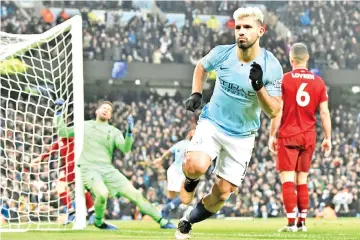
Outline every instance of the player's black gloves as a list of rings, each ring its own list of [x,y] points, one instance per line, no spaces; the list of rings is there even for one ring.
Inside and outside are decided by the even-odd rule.
[[[254,62],[253,63],[251,66],[249,78],[250,78],[252,86],[255,91],[259,91],[264,85],[262,80],[263,74],[262,68],[261,67],[258,63]]]
[[[193,112],[198,108],[200,107],[202,98],[202,94],[198,92],[193,92],[190,97],[186,100],[185,105],[186,109]]]

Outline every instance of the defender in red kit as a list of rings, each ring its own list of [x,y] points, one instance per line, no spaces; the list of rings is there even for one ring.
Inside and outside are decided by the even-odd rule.
[[[316,112],[319,110],[325,137],[322,143],[322,149],[326,157],[330,155],[331,149],[331,123],[328,105],[328,98],[325,83],[319,76],[315,75],[307,69],[307,63],[309,59],[309,55],[306,45],[300,43],[296,43],[291,47],[290,54],[290,60],[293,70],[283,75],[282,83],[282,100],[283,102],[282,113],[272,120],[270,133],[269,146],[270,150],[277,155],[276,169],[280,172],[280,177],[282,184],[282,192],[284,205],[288,221],[288,225],[278,231],[281,232],[286,232],[307,231],[305,224],[309,200],[307,184],[307,178],[316,144]],[[295,225],[296,213],[297,209],[299,214],[297,223]],[[278,136],[276,139],[276,133],[279,127]]]
[[[68,214],[68,218],[64,224],[67,224],[73,221],[75,217],[75,211],[72,206],[71,195],[68,191],[68,185],[75,181],[75,161],[74,142],[74,138],[61,138],[52,144],[50,149],[48,152],[44,153],[37,158],[32,161],[32,165],[34,166],[38,164],[42,161],[47,159],[53,154],[59,151],[61,161],[61,165],[57,183],[56,185],[56,189],[62,204],[67,207]],[[88,210],[88,214],[91,216],[89,222],[92,223],[94,219],[93,215],[94,209],[91,193],[87,191],[85,194],[86,206]]]

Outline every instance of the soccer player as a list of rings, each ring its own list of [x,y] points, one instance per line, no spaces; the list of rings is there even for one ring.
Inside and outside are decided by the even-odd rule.
[[[328,98],[325,84],[321,78],[315,75],[307,69],[307,64],[309,57],[307,47],[302,43],[295,43],[290,50],[290,61],[293,70],[291,72],[284,74],[282,84],[282,96],[283,106],[282,111],[276,118],[272,120],[269,142],[269,147],[271,151],[277,155],[276,169],[280,172],[280,177],[282,184],[282,191],[284,206],[288,220],[288,225],[278,231],[283,232],[307,231],[305,224],[309,198],[307,184],[308,173],[316,144],[316,133],[315,129],[316,119],[315,113],[319,108],[321,121],[324,129],[325,138],[322,143],[322,151],[325,151],[325,157],[329,156],[331,149],[331,121],[328,106]],[[296,208],[298,209],[299,217],[295,226]],[[275,136],[280,124],[278,138]]]
[[[217,179],[210,193],[200,200],[191,213],[180,220],[175,236],[178,239],[190,238],[189,234],[193,224],[205,220],[221,209],[225,202],[243,181],[252,153],[256,133],[259,127],[261,109],[271,118],[276,117],[280,109],[282,68],[279,62],[272,53],[259,47],[259,40],[265,30],[263,26],[263,14],[259,8],[247,7],[240,8],[234,12],[236,44],[218,46],[213,49],[203,58],[196,65],[193,76],[192,93],[186,102],[186,110],[195,111],[201,104],[204,79],[209,71],[215,70],[217,77],[213,94],[209,103],[203,108],[193,137],[189,145],[183,166],[183,171],[186,177],[180,192],[182,203],[189,204],[194,197],[195,189],[199,182],[199,177],[205,173],[213,160],[217,157],[216,165],[214,169]]]
[[[60,138],[59,140],[52,144],[51,148],[48,152],[41,155],[32,162],[33,167],[42,161],[46,160],[53,154],[59,150],[63,168],[61,170],[59,174],[59,178],[56,185],[56,190],[59,196],[60,200],[63,205],[67,207],[68,216],[67,221],[64,223],[67,224],[73,221],[75,217],[75,211],[73,208],[71,200],[71,196],[68,192],[67,188],[69,184],[74,182],[75,178],[75,172],[74,149],[74,138]],[[92,215],[94,211],[93,202],[92,197],[90,192],[86,192],[85,195],[86,205],[88,212],[90,216],[89,220],[89,224],[93,224],[94,217]]]
[[[171,222],[163,218],[158,210],[145,199],[141,193],[132,186],[128,179],[117,170],[112,164],[113,150],[117,148],[124,153],[128,153],[131,149],[133,141],[132,132],[134,123],[131,116],[127,117],[128,125],[125,140],[120,130],[112,126],[108,123],[112,115],[112,106],[111,102],[105,101],[96,109],[96,120],[85,121],[83,150],[78,164],[81,173],[81,177],[85,186],[95,195],[95,227],[107,230],[117,230],[115,226],[105,222],[104,218],[108,196],[122,196],[132,201],[140,208],[141,212],[150,216],[160,224],[161,228],[168,229],[176,228]],[[57,128],[59,136],[68,138],[74,136],[74,130],[72,126],[67,128],[60,113],[57,118]],[[56,102],[61,104],[61,100]]]
[[[156,165],[160,164],[169,156],[173,154],[175,156],[175,160],[167,170],[167,190],[168,198],[167,202],[165,206],[162,210],[162,217],[168,218],[170,211],[174,209],[180,205],[181,201],[178,195],[180,191],[182,182],[185,178],[184,174],[182,170],[182,164],[185,156],[186,150],[194,134],[195,130],[190,130],[187,134],[186,139],[180,141],[175,144],[168,150],[159,158],[154,161]]]

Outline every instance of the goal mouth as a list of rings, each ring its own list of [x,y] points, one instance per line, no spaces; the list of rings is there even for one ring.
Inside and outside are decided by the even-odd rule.
[[[65,99],[65,104],[60,109],[68,124],[76,128],[75,134],[80,137],[75,138],[75,162],[82,151],[84,112],[83,88],[82,31],[82,21],[80,16],[76,16],[42,34],[23,35],[0,32],[0,127],[0,204],[2,211],[0,217],[1,231],[22,231],[26,229],[69,229],[63,223],[67,215],[68,209],[76,206],[76,228],[80,229],[86,227],[86,211],[84,205],[83,189],[80,178],[76,178],[76,186],[73,182],[67,186],[72,202],[65,207],[61,198],[58,181],[61,174],[74,174],[68,172],[60,155],[60,150],[51,150],[51,146],[58,141],[54,119],[56,117],[55,100],[60,98]],[[34,160],[40,157],[49,151],[49,159],[38,164],[34,164]]]

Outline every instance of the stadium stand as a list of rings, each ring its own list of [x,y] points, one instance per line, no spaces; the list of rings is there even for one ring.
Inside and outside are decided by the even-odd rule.
[[[230,20],[225,26],[221,26],[216,15],[205,23],[198,18],[198,14],[223,14],[230,16],[234,9],[246,3],[238,3],[230,1],[224,3],[203,1],[189,2],[179,2],[175,5],[160,1],[156,2],[162,11],[184,12],[186,17],[185,25],[180,28],[170,22],[164,23],[159,19],[159,15],[153,15],[149,13],[137,14],[124,26],[119,24],[109,27],[93,18],[90,9],[112,9],[120,7],[127,9],[136,10],[137,8],[130,5],[119,6],[119,3],[102,1],[93,2],[77,1],[62,2],[52,1],[51,6],[70,7],[76,7],[81,10],[85,24],[83,35],[84,41],[84,53],[85,59],[95,60],[136,61],[155,63],[169,62],[194,64],[212,48],[218,43],[233,43],[233,27]],[[312,56],[311,67],[322,67],[336,69],[360,69],[360,29],[359,25],[360,17],[360,3],[350,1],[343,4],[339,2],[308,2],[298,1],[293,3],[288,1],[280,6],[263,2],[270,6],[266,20],[267,32],[262,40],[263,46],[273,52],[286,70],[289,66],[288,61],[289,46],[294,42],[303,41],[308,45]],[[37,33],[49,29],[53,24],[60,23],[70,16],[64,11],[51,23],[52,16],[47,7],[43,9],[41,18],[33,16],[30,20],[22,18],[20,14],[16,14],[16,7],[10,2],[2,5],[2,21],[1,30],[14,33]],[[50,6],[46,1],[44,6]],[[290,14],[295,13],[296,17]]]
[[[43,3],[64,7],[81,9],[85,23],[83,33],[84,58],[88,60],[137,61],[149,63],[161,63],[168,62],[194,64],[214,46],[219,43],[229,43],[233,40],[231,22],[224,26],[216,27],[216,15],[211,22],[199,22],[196,14],[216,14],[229,15],[239,6],[232,1],[214,2],[200,1],[188,3],[173,4],[157,1],[159,8],[164,11],[185,13],[188,18],[183,28],[178,28],[174,23],[162,24],[158,17],[148,14],[134,17],[124,26],[117,25],[109,28],[89,17],[90,9],[108,9],[119,8],[136,10],[135,6],[106,1],[54,1]],[[273,52],[286,70],[289,66],[287,57],[290,44],[295,41],[303,41],[308,45],[314,60],[311,65],[337,69],[360,69],[360,2],[311,2],[295,1],[269,7],[269,20],[267,24],[267,32],[263,39],[263,46]],[[172,158],[160,169],[153,169],[147,166],[146,160],[157,158],[175,142],[183,138],[187,130],[196,124],[196,115],[186,113],[181,95],[175,97],[161,96],[153,92],[144,92],[141,99],[133,99],[130,92],[120,99],[109,99],[114,101],[113,125],[125,130],[126,116],[131,112],[136,120],[134,135],[136,139],[131,153],[124,156],[117,152],[114,158],[114,164],[152,203],[161,205],[165,203],[166,169]],[[348,216],[360,216],[360,114],[350,111],[348,105],[331,107],[332,120],[334,125],[334,150],[330,158],[323,158],[320,152],[320,146],[317,147],[309,183],[310,199],[310,214],[320,216],[325,206],[332,206],[339,215]],[[246,177],[237,195],[232,196],[217,216],[251,216],[264,218],[282,216],[281,193],[281,185],[274,165],[275,159],[267,149],[269,119],[262,117],[262,126],[258,133],[255,151]],[[48,176],[55,182],[57,178],[56,174],[47,174],[54,166],[43,165],[41,172],[45,173],[37,176],[29,174],[27,169],[16,169],[23,174],[6,174],[1,172],[1,182],[8,181],[13,190],[8,192],[1,188],[1,195],[14,199],[21,197],[17,193],[21,179],[26,183],[30,197],[24,201],[29,205],[17,206],[15,201],[0,202],[4,217],[17,213],[14,209],[21,208],[36,212],[31,204],[41,198],[45,208],[53,209],[57,206],[46,205],[51,197],[55,199],[55,186],[43,184]],[[31,15],[30,19],[22,17],[17,6],[10,1],[3,1],[1,8],[1,31],[13,33],[40,33],[65,20],[70,16],[64,11],[56,20],[48,8],[43,9],[41,18]],[[134,205],[123,199],[111,198],[108,202],[107,219],[139,219],[141,215]],[[27,150],[29,139],[22,139],[20,134],[4,131],[1,127],[0,138],[15,138],[24,145],[7,145],[7,157],[16,157],[19,152]],[[212,181],[200,183],[194,202],[197,202],[204,192],[209,192]],[[98,102],[86,102],[85,119],[92,119]],[[282,35],[277,31],[283,25],[290,30],[291,35]],[[19,166],[7,166],[7,162],[2,160],[0,164],[5,169],[15,169]],[[186,209],[181,207],[173,216],[179,218]],[[210,168],[206,178],[213,178]],[[318,139],[322,138],[320,128],[318,128]],[[39,192],[49,193],[39,196]],[[25,125],[23,131],[28,131]]]

